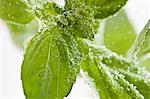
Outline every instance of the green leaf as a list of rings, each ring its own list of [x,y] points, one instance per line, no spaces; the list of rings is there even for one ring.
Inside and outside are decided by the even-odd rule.
[[[66,4],[72,6],[72,2],[73,4],[82,2],[83,5],[83,2],[84,1],[84,3],[90,7],[94,10],[94,14],[95,18],[102,19],[114,14],[126,4],[127,0],[71,0],[66,0]]]
[[[42,21],[43,21],[47,22],[45,21],[50,20],[50,18],[55,16],[62,11],[59,11],[62,9],[58,7],[54,2],[50,2],[46,0],[45,4],[44,1],[40,1],[44,3],[37,2],[39,3],[39,7],[37,3],[36,5],[37,1],[34,5],[34,0],[33,3],[32,1],[33,5],[30,5],[33,10],[33,11],[38,18]]]
[[[131,52],[128,54],[131,54],[133,56],[132,59],[139,59],[143,56],[150,52],[150,45],[149,47],[150,43],[150,20],[149,20],[145,27],[142,31],[138,36],[137,39],[136,39],[132,49],[131,48]]]
[[[118,54],[126,56],[128,49],[130,48],[134,41],[136,36],[136,34],[124,10],[121,10],[120,12],[111,18],[106,20],[104,31],[104,43],[106,47],[114,52],[116,52]]]
[[[30,10],[26,4],[25,4],[20,0],[0,0],[0,18],[4,19],[3,20],[19,23],[24,24],[29,23],[32,19],[33,21],[34,16],[33,15],[31,11],[30,13]]]
[[[97,18],[101,18],[102,19],[114,14],[117,12],[119,11],[117,10],[119,10],[126,4],[127,0],[110,0],[112,1],[108,0],[96,0],[96,2],[92,0],[87,0],[87,1],[91,6],[95,5],[94,6],[96,5],[97,9],[96,7],[96,12],[95,17]]]
[[[141,67],[137,66],[133,63],[135,62],[129,61],[121,56],[118,56],[118,55],[103,47],[99,47],[91,44],[87,44],[89,45],[89,55],[82,63],[82,69],[86,72],[88,73],[89,77],[91,77],[93,79],[93,83],[95,83],[96,88],[99,93],[99,94],[102,99],[115,97],[115,99],[119,99],[122,97],[124,97],[124,99],[128,99],[133,98],[138,99],[142,99],[144,95],[144,97],[145,99],[149,99],[150,98],[149,94],[150,90],[150,74]],[[119,93],[118,91],[119,89]]]
[[[62,14],[63,10],[63,8],[62,8],[59,6],[58,6],[56,2],[57,2],[59,1],[47,0],[28,0],[23,2],[28,5],[28,6],[32,11],[36,17],[40,19],[40,21],[44,21],[44,23],[49,20],[53,17],[59,15],[57,14]]]
[[[138,74],[137,72],[136,74],[130,71],[126,72],[128,71],[123,70],[119,70],[121,73],[125,75],[125,79],[129,81],[135,85],[139,91],[144,97],[144,99],[150,99],[150,74],[146,71],[140,68],[137,69],[139,69],[138,72],[142,72]]]
[[[36,33],[37,33],[39,25],[38,27],[38,23],[37,20],[34,20],[28,24],[22,24],[24,25],[9,23],[7,23],[7,25],[10,31],[12,38],[16,44],[17,45],[20,47],[23,47],[23,45],[27,39],[31,37]]]
[[[87,75],[93,79],[93,83],[95,84],[96,90],[97,90],[99,94],[101,99],[111,99],[112,97],[116,99],[118,99],[124,96],[125,98],[126,93],[124,94],[121,89],[121,88],[117,83],[117,82],[112,79],[112,75],[108,75],[107,73],[109,72],[105,71],[105,69],[101,67],[98,67],[90,57],[89,57],[84,61],[82,63],[82,69],[89,74]]]
[[[61,30],[55,27],[56,28],[52,28],[49,30],[41,32],[43,33],[38,33],[31,41],[26,50],[23,63],[22,66],[22,79],[24,91],[27,99],[62,99],[69,94],[70,91],[74,82],[75,82],[77,74],[78,74],[79,70],[80,55],[76,45],[76,41],[75,41],[74,37],[71,36],[69,32]]]
[[[139,91],[134,88],[136,87],[132,87],[132,84],[123,77],[125,76],[119,73],[119,72],[114,70],[107,67],[103,64],[97,64],[101,62],[100,61],[96,61],[90,65],[89,63],[88,65],[89,61],[91,60],[88,60],[84,62],[88,64],[84,64],[83,67],[84,65],[84,69],[93,80],[93,83],[95,83],[96,88],[99,93],[101,99],[112,99],[116,98],[114,99],[119,99],[123,97],[125,98],[123,99],[129,99],[133,98],[138,99],[142,99],[143,97],[139,92]]]

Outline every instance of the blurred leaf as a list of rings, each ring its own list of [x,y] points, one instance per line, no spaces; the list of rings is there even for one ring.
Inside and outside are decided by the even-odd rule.
[[[29,38],[31,37],[36,33],[37,33],[39,25],[38,27],[38,24],[37,20],[33,20],[31,23],[23,25],[10,23],[7,23],[7,25],[10,31],[12,37],[15,42],[18,46],[23,47],[24,42]]]
[[[10,21],[23,24],[29,23],[34,17],[33,14],[29,11],[30,9],[26,6],[28,5],[24,4],[21,0],[0,0],[0,18],[4,19],[2,20]]]
[[[121,10],[119,13],[109,19],[106,20],[106,22],[104,32],[104,43],[108,49],[109,49],[121,55],[124,55],[125,56],[129,48],[130,48],[134,41],[136,36],[136,34],[125,12],[126,11]]]

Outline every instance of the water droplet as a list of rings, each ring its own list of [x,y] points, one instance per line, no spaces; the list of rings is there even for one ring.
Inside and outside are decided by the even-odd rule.
[[[127,91],[130,91],[130,88],[127,88]]]

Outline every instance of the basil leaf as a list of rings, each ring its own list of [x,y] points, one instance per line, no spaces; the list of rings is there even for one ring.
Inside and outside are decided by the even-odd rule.
[[[95,83],[96,88],[99,93],[100,97],[104,97],[110,98],[114,97],[115,94],[116,98],[121,98],[122,96],[126,99],[133,98],[142,98],[149,99],[150,97],[149,93],[150,91],[150,74],[140,66],[136,66],[136,64],[134,64],[134,61],[126,61],[128,60],[110,51],[103,47],[99,47],[92,44],[88,44],[89,46],[89,55],[82,63],[82,69],[86,72],[88,73],[89,77],[91,77],[93,79],[93,83]],[[114,91],[118,89],[116,88],[120,88],[120,92]],[[110,84],[106,81],[108,80],[111,82]],[[105,76],[103,76],[104,74],[102,73],[105,73]],[[111,85],[109,85],[113,83],[115,84]]]
[[[74,82],[75,82],[77,74],[78,74],[79,70],[80,55],[76,45],[76,41],[75,41],[74,37],[71,36],[70,33],[60,30],[56,27],[54,27],[49,30],[36,34],[36,35],[31,41],[26,50],[23,63],[22,66],[22,78],[23,86],[25,93],[27,99],[62,99],[69,94],[70,91]]]
[[[106,47],[114,52],[116,52],[118,54],[126,56],[128,50],[131,46],[131,43],[132,45],[135,39],[136,35],[136,34],[124,10],[122,10],[117,14],[115,14],[117,15],[113,17],[106,20],[105,24],[104,33],[104,43]]]
[[[78,6],[77,7],[82,4],[82,6],[85,2],[85,5],[89,6],[92,10],[93,8],[95,18],[102,19],[114,14],[126,4],[127,0],[64,0],[66,1],[66,5],[69,9],[70,8],[73,6],[72,3],[75,5],[75,4],[77,5],[78,3]]]
[[[91,77],[93,79],[93,83],[95,83],[96,88],[99,93],[100,97],[100,98],[105,99],[112,99],[116,98],[114,99],[119,99],[123,97],[124,97],[124,99],[136,98],[143,99],[143,96],[139,93],[138,89],[137,91],[133,85],[132,87],[132,83],[131,83],[123,77],[125,76],[119,73],[121,72],[116,71],[113,69],[108,68],[107,65],[104,64],[99,61],[99,59],[94,57],[93,63],[92,64],[88,64],[90,60],[85,61],[83,65],[82,63],[83,69],[84,71],[88,73],[89,77]]]
[[[45,0],[31,0],[27,2],[28,6],[32,9],[35,15],[41,20],[49,20],[47,19],[51,16],[56,16],[58,14],[59,10],[60,10],[62,9],[58,7],[54,2]]]
[[[114,14],[126,4],[127,0],[110,0],[112,1],[108,0],[85,0],[86,4],[87,4],[94,8],[95,10],[95,18],[99,18],[102,19]]]
[[[127,97],[126,93],[124,94],[121,89],[121,88],[117,83],[117,82],[110,78],[113,76],[107,74],[107,72],[102,68],[97,66],[94,62],[89,56],[85,61],[82,62],[82,67],[83,71],[87,72],[88,76],[93,79],[93,83],[95,84],[96,89],[98,92],[101,99],[109,99],[107,98],[111,99],[112,97],[116,99],[118,99],[122,97]]]
[[[139,59],[143,56],[150,52],[149,48],[150,49],[149,45],[150,43],[150,20],[149,20],[145,27],[139,35],[135,41],[135,44],[134,44],[132,49],[131,50],[130,54],[134,55],[133,56],[132,59]]]
[[[37,33],[39,25],[38,27],[38,23],[37,20],[34,20],[28,24],[22,24],[24,25],[9,23],[7,23],[7,25],[11,34],[12,38],[16,44],[17,45],[20,47],[23,47],[24,42],[29,38],[31,37],[36,33]]]
[[[93,50],[102,50],[101,52],[103,52],[102,54],[98,52],[100,52],[100,51],[95,52],[95,51],[93,52],[98,56],[103,58],[101,59],[102,63],[106,65],[107,66],[113,70],[111,71],[115,70],[120,74],[122,74],[128,82],[135,85],[136,86],[132,88],[134,88],[137,87],[138,91],[143,95],[145,99],[149,99],[150,95],[149,97],[150,87],[150,74],[146,71],[143,69],[141,68],[143,67],[135,66],[137,65],[133,63],[129,61],[128,61],[122,57],[120,57],[115,54],[114,55],[111,51],[112,54],[110,54],[110,52],[105,49],[105,50],[101,48],[101,49],[96,48],[96,49],[94,48]],[[108,55],[106,54],[104,53],[108,53]]]
[[[122,72],[121,73],[125,75],[125,78],[136,86],[139,91],[144,97],[144,99],[149,99],[150,97],[150,74],[144,70],[143,69],[137,72],[141,72],[142,70],[142,73],[138,74],[139,73],[134,74],[136,73],[130,72],[128,70],[128,72],[124,70],[118,70]],[[141,76],[143,72],[143,74],[145,75]]]
[[[136,48],[135,52],[134,53],[135,57],[134,55],[134,58],[137,58],[139,62],[139,65],[145,67],[146,69],[146,70],[150,71],[150,65],[149,67],[150,63],[150,56],[149,58],[150,52],[150,45],[149,47],[150,43],[150,21],[149,21],[143,30],[139,35],[135,43],[134,48]],[[138,45],[139,44],[141,45]]]
[[[30,9],[26,6],[28,5],[24,4],[21,0],[0,0],[0,18],[4,19],[2,20],[10,21],[23,24],[29,23],[32,19],[33,21],[34,16],[30,11]]]

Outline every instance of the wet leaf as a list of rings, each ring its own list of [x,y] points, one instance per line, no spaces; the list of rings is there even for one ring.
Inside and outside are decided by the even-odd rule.
[[[78,4],[84,4],[84,2],[86,6],[87,4],[92,10],[93,8],[95,18],[102,19],[114,14],[126,4],[127,0],[65,0],[68,7],[71,7],[73,2],[74,5],[75,3]]]
[[[100,66],[102,65],[98,66],[96,65],[98,64],[95,64],[94,60],[93,60],[89,57],[84,61],[82,63],[82,68],[86,73],[87,71],[88,76],[93,79],[93,83],[95,84],[96,90],[97,90],[99,94],[101,99],[111,99],[112,97],[116,99],[118,99],[122,97],[127,97],[126,93],[124,94],[121,88],[114,79],[113,81],[112,76],[114,76],[106,73],[108,73],[107,70],[106,70],[102,67]]]
[[[149,21],[144,28],[141,33],[140,33],[136,39],[132,49],[131,50],[131,51],[132,52],[128,53],[132,55],[132,59],[139,59],[143,56],[149,53],[150,51],[150,19]]]
[[[144,99],[149,99],[150,97],[150,74],[145,70],[141,67],[137,67],[139,68],[135,68],[139,70],[137,71],[141,73],[135,73],[131,71],[128,71],[128,72],[124,70],[119,70],[124,76],[125,74],[125,79],[132,83],[134,84],[132,85],[137,86],[134,88],[138,88],[137,89],[144,97]]]
[[[97,90],[98,91],[101,98],[104,99],[112,98],[119,99],[122,97],[124,97],[124,99],[128,99],[132,98],[139,99],[149,99],[150,85],[150,74],[140,66],[136,66],[136,64],[134,64],[134,61],[129,61],[121,56],[118,56],[118,55],[103,47],[96,46],[94,45],[88,44],[90,48],[89,51],[89,55],[82,63],[82,69],[86,72],[88,73],[89,77],[91,77],[92,78]],[[118,91],[119,89],[119,93]]]
[[[76,77],[79,71],[79,67],[80,57],[79,52],[76,46],[76,42],[74,38],[70,35],[61,31],[58,28],[54,27],[56,28],[52,28],[49,30],[41,32],[43,33],[38,33],[31,41],[28,47],[27,47],[22,66],[22,80],[25,94],[27,99],[62,99],[69,94],[70,90],[71,90],[72,86],[76,79]]]
[[[116,52],[118,54],[126,56],[128,49],[130,48],[134,41],[136,36],[136,34],[127,16],[125,11],[123,10],[122,10],[117,14],[115,14],[117,15],[113,17],[106,20],[104,31],[104,43],[106,47],[114,52]]]
[[[102,19],[114,14],[119,10],[126,4],[127,0],[110,0],[112,1],[108,0],[86,0],[87,4],[91,5],[92,8],[92,6],[97,7],[94,9],[96,9],[95,13],[95,17],[98,18]]]
[[[20,0],[0,0],[0,18],[4,19],[3,20],[19,23],[24,24],[29,23],[32,19],[33,21],[34,16],[30,10],[27,5]]]
[[[96,19],[102,19],[114,14],[126,3],[126,0],[95,0],[97,1],[89,0],[88,1],[82,0],[66,0],[66,5],[62,8],[57,6],[54,2],[46,0],[23,0],[24,2],[17,0],[1,0],[0,5],[0,17],[5,20],[10,21],[8,26],[9,26],[11,32],[15,33],[15,35],[27,34],[27,32],[33,33],[37,29],[35,23],[30,21],[36,16],[40,24],[39,32],[31,39],[26,49],[22,66],[21,77],[25,95],[27,99],[62,99],[67,96],[70,92],[72,87],[81,68],[93,79],[94,83],[99,94],[101,99],[121,99],[122,97],[126,99],[142,99],[144,98],[149,99],[150,85],[150,74],[145,70],[136,64],[138,62],[134,60],[129,60],[125,58],[114,53],[106,48],[102,47],[98,47],[93,44],[88,40],[93,40],[96,33],[100,22]],[[133,40],[135,35],[126,16],[124,12],[120,12],[120,13],[114,21],[118,21],[118,25],[122,26],[122,21],[125,24],[123,29],[119,29],[119,31],[131,29],[132,35],[130,39],[124,41],[128,44],[129,40]],[[116,50],[119,54],[125,54],[130,44],[120,51]],[[110,22],[111,26],[110,29],[115,25]],[[126,38],[126,33],[122,36]],[[123,18],[119,20],[118,16]],[[29,12],[32,11],[34,16]],[[33,28],[34,24],[36,29]],[[111,40],[110,36],[108,39]],[[146,36],[144,36],[144,41]],[[140,37],[139,41],[142,39]],[[117,48],[118,46],[114,47]]]

